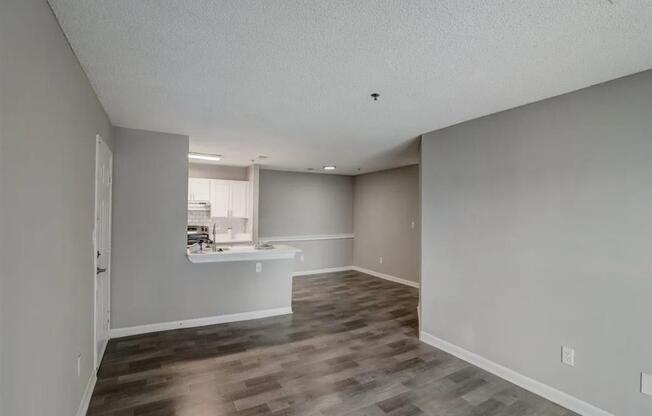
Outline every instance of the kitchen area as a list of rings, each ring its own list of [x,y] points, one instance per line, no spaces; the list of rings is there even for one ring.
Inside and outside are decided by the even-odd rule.
[[[300,251],[292,247],[259,242],[257,232],[259,168],[256,164],[246,167],[221,165],[217,163],[221,157],[217,155],[195,154],[189,153],[188,186],[187,256],[190,261],[194,263],[292,258]]]

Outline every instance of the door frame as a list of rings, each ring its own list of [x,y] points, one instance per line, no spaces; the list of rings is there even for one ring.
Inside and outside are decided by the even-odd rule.
[[[109,183],[111,184],[109,189],[108,220],[108,228],[109,236],[111,236],[112,220],[112,199],[113,153],[106,143],[98,133],[95,137],[95,161],[94,184],[94,205],[93,228],[92,238],[93,252],[93,268],[92,272],[93,280],[93,355],[94,372],[98,370],[100,364],[106,348],[106,343],[99,355],[97,347],[98,341],[97,312],[97,269],[98,265],[97,258],[97,222],[98,208],[97,204],[98,196],[98,169],[100,154],[100,147],[102,144],[106,145],[110,155]],[[108,303],[110,306],[111,298],[111,250],[109,250],[107,262],[106,273]],[[110,313],[109,315],[109,334],[110,332]]]

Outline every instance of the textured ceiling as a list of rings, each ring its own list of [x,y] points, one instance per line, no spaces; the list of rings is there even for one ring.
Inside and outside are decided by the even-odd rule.
[[[246,164],[258,154],[268,155],[264,165],[298,170],[330,164],[338,165],[337,173],[356,173],[413,163],[417,158],[413,139],[422,133],[629,74],[652,68],[652,2],[648,0],[427,0],[355,0],[340,1],[228,0],[50,0],[50,3],[114,125],[191,135],[191,151],[222,153],[226,164]],[[371,92],[381,93],[379,102],[371,101]]]

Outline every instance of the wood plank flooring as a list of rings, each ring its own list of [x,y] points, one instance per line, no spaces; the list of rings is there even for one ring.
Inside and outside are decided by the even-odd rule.
[[[412,288],[352,271],[295,278],[293,290],[293,314],[243,322],[161,332],[111,340],[100,368],[88,415],[135,416],[245,416],[254,415],[277,416],[411,416],[415,415],[468,416],[569,416],[573,413],[452,356],[418,341],[416,309],[418,292]]]

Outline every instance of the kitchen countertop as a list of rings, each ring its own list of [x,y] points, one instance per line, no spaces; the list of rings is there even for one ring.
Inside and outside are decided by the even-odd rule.
[[[195,252],[187,251],[187,255],[190,262],[195,263],[209,263],[218,262],[241,261],[250,261],[280,259],[293,259],[300,250],[291,246],[283,245],[275,245],[269,249],[257,249],[250,245],[241,245],[229,246],[223,245],[222,248],[227,247],[229,248],[219,253],[209,248],[202,252]]]

